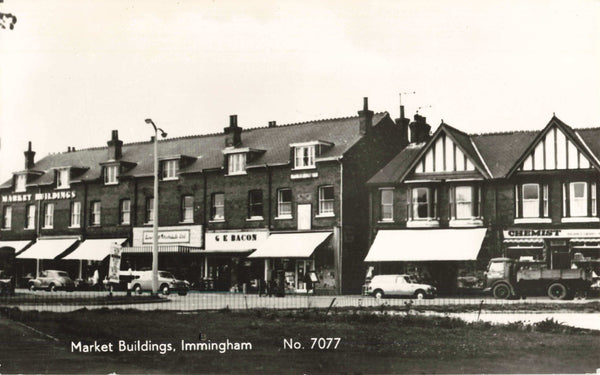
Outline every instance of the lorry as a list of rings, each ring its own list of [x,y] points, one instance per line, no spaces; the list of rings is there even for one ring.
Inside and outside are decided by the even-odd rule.
[[[547,295],[552,299],[564,300],[573,299],[576,293],[589,291],[592,281],[592,275],[591,271],[579,268],[573,269],[547,269],[546,262],[522,262],[509,258],[491,258],[485,276],[485,286],[484,291],[491,292],[496,299],[518,298],[528,295]]]

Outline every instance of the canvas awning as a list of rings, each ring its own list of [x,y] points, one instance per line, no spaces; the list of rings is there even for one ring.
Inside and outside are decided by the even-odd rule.
[[[16,256],[16,258],[23,259],[53,259],[66,250],[75,244],[79,240],[74,238],[66,239],[62,239],[40,239],[27,250]]]
[[[112,239],[88,239],[83,242],[72,252],[63,258],[65,260],[88,260],[101,261],[105,259],[109,254],[111,246],[115,244],[120,246],[127,240],[124,238],[114,238]]]
[[[311,256],[315,249],[327,239],[333,232],[307,232],[305,233],[290,233],[272,234],[258,247],[256,251],[249,256],[249,258],[307,258]]]
[[[364,262],[419,261],[455,261],[476,260],[482,244],[487,228],[470,228],[468,229],[449,229],[397,230],[380,230],[377,234]]]
[[[23,249],[33,241],[29,240],[26,240],[24,241],[0,241],[0,248],[8,247],[9,248],[13,248],[15,251],[17,253]]]

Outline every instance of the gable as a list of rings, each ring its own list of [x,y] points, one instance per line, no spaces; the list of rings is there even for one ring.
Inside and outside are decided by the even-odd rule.
[[[414,169],[414,173],[443,173],[454,172],[475,171],[476,168],[472,159],[463,151],[461,147],[456,144],[452,138],[442,131],[438,135],[434,141],[430,143],[429,147],[416,164]]]
[[[530,154],[524,160],[519,169],[521,171],[548,170],[587,169],[592,168],[592,164],[584,152],[581,151],[579,145],[574,143],[563,131],[560,127],[552,126],[546,133],[537,143]]]

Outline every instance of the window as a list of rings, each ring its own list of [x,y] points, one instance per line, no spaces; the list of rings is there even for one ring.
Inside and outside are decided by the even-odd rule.
[[[119,170],[119,166],[117,165],[113,165],[111,166],[107,166],[105,167],[104,180],[105,184],[117,184],[118,182]]]
[[[70,206],[71,216],[70,223],[70,227],[80,227],[81,206],[81,202],[71,202]]]
[[[145,222],[148,224],[152,224],[154,219],[154,199],[153,197],[149,197],[147,198],[146,199],[146,213]]]
[[[319,188],[319,215],[334,216],[334,191],[333,186],[323,186]]]
[[[245,174],[246,162],[246,154],[242,153],[236,153],[228,155],[228,174],[230,175],[241,174]]]
[[[44,228],[53,228],[54,207],[54,203],[47,203],[45,204],[44,215]]]
[[[382,221],[393,221],[393,193],[394,193],[393,189],[381,189],[380,192],[381,214],[380,219]]]
[[[35,229],[36,206],[32,204],[31,204],[27,206],[26,211],[26,218],[25,229]]]
[[[277,216],[280,218],[292,218],[292,189],[279,189],[277,197],[278,197]]]
[[[62,169],[58,169],[57,172],[57,179],[56,183],[57,185],[57,189],[62,189],[69,188],[70,181],[69,176],[69,172],[70,172],[68,168],[64,168]]]
[[[536,217],[540,217],[540,203],[539,184],[524,184],[522,187],[522,217],[527,218]]]
[[[515,202],[516,218],[522,218],[526,219],[537,218],[549,218],[549,189],[548,185],[542,185],[535,183],[527,183],[515,186]]]
[[[580,182],[563,183],[563,217],[584,217],[597,216],[597,192],[596,183]]]
[[[193,209],[194,203],[194,197],[190,195],[187,195],[182,197],[181,204],[181,221],[183,222],[190,223],[194,221],[193,215],[194,211]]]
[[[165,180],[176,179],[178,178],[179,160],[167,160],[162,162],[162,179]]]
[[[213,193],[211,196],[211,220],[216,221],[224,220],[224,193]]]
[[[450,189],[450,203],[451,205],[450,210],[452,219],[469,219],[481,217],[480,209],[481,203],[481,192],[479,187],[469,186],[457,186]]]
[[[2,229],[11,229],[12,221],[12,207],[10,206],[5,206],[3,209],[3,216]]]
[[[248,218],[252,219],[256,218],[257,219],[263,219],[263,197],[262,190],[251,190],[248,195]]]
[[[119,220],[121,225],[129,225],[131,222],[131,201],[128,199],[122,199],[120,203],[120,220]]]
[[[437,190],[433,188],[423,187],[417,187],[410,190],[409,213],[410,220],[429,219],[437,219]]]
[[[295,147],[294,151],[295,155],[295,159],[294,168],[297,169],[307,169],[315,167],[315,145],[309,146],[301,146]]]
[[[93,225],[97,226],[101,225],[101,202],[97,201],[93,202],[91,202],[90,209],[90,224]]]
[[[26,190],[27,175],[23,174],[21,174],[16,176],[15,188],[15,192],[25,192]]]

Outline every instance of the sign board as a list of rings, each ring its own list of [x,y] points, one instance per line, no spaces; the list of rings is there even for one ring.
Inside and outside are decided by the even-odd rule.
[[[112,283],[119,283],[119,276],[121,261],[121,254],[122,248],[116,244],[111,246],[109,255],[110,257],[109,264],[108,277],[108,281]]]
[[[186,244],[190,242],[190,230],[158,230],[158,244],[175,244],[186,243]],[[153,244],[153,233],[152,229],[147,231],[143,231],[142,244]]]
[[[504,238],[600,238],[600,229],[508,229],[510,230],[503,230]]]
[[[206,250],[220,250],[224,251],[231,250],[245,250],[254,249],[267,239],[269,232],[267,231],[220,231],[218,232],[208,232],[205,234],[206,238]]]
[[[180,226],[158,227],[158,243],[165,245],[186,245],[196,247],[202,247],[203,243],[202,238],[202,225],[188,225],[184,226]],[[153,242],[153,231],[152,227],[145,226],[147,227],[137,227],[133,229],[133,246],[138,246],[151,245]]]
[[[76,198],[76,191],[70,190],[64,191],[59,191],[43,193],[28,193],[16,194],[2,195],[1,198],[2,203],[25,202],[38,201],[55,200],[68,199],[72,199]]]

